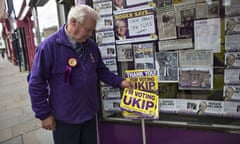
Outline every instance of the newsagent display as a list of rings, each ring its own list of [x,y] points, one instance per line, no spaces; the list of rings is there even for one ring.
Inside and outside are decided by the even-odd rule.
[[[132,82],[136,90],[123,90],[111,87],[101,81],[100,86],[102,109],[102,116],[103,120],[121,121],[135,121],[135,119],[151,119],[150,123],[156,123],[180,125],[193,124],[206,124],[207,127],[233,129],[240,129],[240,18],[240,1],[236,0],[116,0],[93,0],[92,5],[99,13],[101,17],[97,24],[95,36],[97,42],[104,62],[110,70]]]

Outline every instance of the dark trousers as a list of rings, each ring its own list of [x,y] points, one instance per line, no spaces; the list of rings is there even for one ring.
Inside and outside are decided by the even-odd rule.
[[[56,130],[53,132],[54,144],[97,144],[97,138],[96,125],[96,121],[95,116],[94,118],[83,123],[79,124],[67,124],[56,120]]]

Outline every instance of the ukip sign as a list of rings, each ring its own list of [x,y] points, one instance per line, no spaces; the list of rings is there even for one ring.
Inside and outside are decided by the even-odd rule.
[[[153,93],[143,91],[135,89],[132,90],[125,88],[122,96],[120,105],[121,109],[138,114],[143,115],[143,117],[151,118],[155,119],[158,118],[158,95],[157,95]]]

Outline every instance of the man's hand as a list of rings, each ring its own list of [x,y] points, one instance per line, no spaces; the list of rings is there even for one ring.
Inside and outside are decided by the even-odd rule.
[[[47,119],[42,120],[42,128],[46,129],[47,130],[55,130],[56,123],[55,122],[55,118],[51,115],[46,118]]]
[[[121,83],[121,88],[125,88],[134,89],[134,87],[132,83],[126,80],[123,80]]]

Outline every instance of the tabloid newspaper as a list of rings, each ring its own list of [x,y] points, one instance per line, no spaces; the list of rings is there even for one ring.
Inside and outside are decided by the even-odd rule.
[[[181,99],[177,99],[176,106],[177,111],[180,113],[196,114],[201,115],[214,115],[218,116],[223,115],[224,111],[224,102],[220,101],[216,101],[202,100],[190,100],[184,99],[186,100]]]
[[[118,88],[114,88],[111,86],[107,85],[105,86],[101,86],[101,94],[103,99],[115,98],[119,98],[120,100],[120,94],[121,96],[120,89]]]
[[[99,20],[97,22],[96,29],[94,30],[98,31],[107,30],[112,30],[113,28],[113,16],[101,16]]]
[[[156,7],[159,8],[168,6],[172,6],[173,4],[173,0],[156,0]]]
[[[97,2],[97,0],[93,0],[93,8],[97,11],[100,16],[107,15],[112,15],[112,9],[113,9],[112,5],[112,1],[108,0],[107,1],[105,0],[106,1],[102,0],[103,1],[98,0]]]
[[[118,11],[114,13],[114,17],[115,33],[116,44],[130,43],[135,42],[140,42],[157,40],[158,39],[156,27],[156,20],[155,18],[156,12],[154,8],[145,8],[139,9],[141,8],[137,7],[133,9],[127,9],[124,11]]]
[[[208,19],[198,20],[194,21],[194,41],[195,39],[194,48],[196,50],[210,50],[217,53],[221,51],[220,46],[220,37],[221,31],[220,22],[220,18],[211,18],[213,19]]]
[[[117,51],[117,61],[120,62],[133,61],[133,54],[132,45],[130,44],[122,44],[120,45],[116,45]]]
[[[240,34],[240,16],[234,16],[232,17],[226,17],[225,20],[225,35],[231,35]]]
[[[174,4],[175,13],[177,29],[178,33],[178,38],[188,38],[192,37],[193,33],[193,23],[195,11],[195,1],[182,1],[184,2]]]
[[[96,37],[96,41],[99,47],[100,46],[101,46],[109,44],[115,44],[114,31],[112,30],[109,30],[105,31],[97,32],[95,33]]]
[[[209,5],[206,1],[202,1],[200,2],[196,2],[196,17],[197,19],[208,18],[219,17],[220,13],[220,1],[212,1],[211,5],[210,3]]]
[[[240,15],[239,6],[240,8],[240,1],[238,0],[223,0],[223,6],[225,6],[225,15],[227,16],[231,16]]]
[[[132,90],[125,88],[121,99],[120,105],[121,109],[122,109],[129,112],[134,113],[143,117],[147,119],[156,119],[159,117],[158,104],[158,95],[148,92],[135,89]]]
[[[157,20],[158,32],[159,40],[164,40],[177,38],[176,25],[175,14],[173,6],[168,6],[170,7],[162,7],[157,9]]]
[[[134,57],[135,69],[153,69],[154,67],[154,61],[153,52],[155,48],[154,49],[154,44],[153,42],[149,42],[147,43],[141,43],[133,44]]]
[[[120,106],[120,99],[105,99],[104,101],[103,99],[103,104],[104,108],[103,106],[104,111],[111,112],[120,112],[121,111]]]
[[[116,51],[115,44],[110,44],[108,45],[104,45],[99,47],[102,58],[112,58],[112,57],[116,58]]]
[[[178,82],[178,52],[176,51],[159,51],[161,52],[156,52],[155,54],[156,68],[158,72],[158,81],[161,82]]]
[[[240,103],[240,85],[224,85],[223,94],[224,100],[227,101],[239,101]]]
[[[176,50],[189,49],[193,49],[193,45],[192,38],[187,38],[185,39],[178,39],[166,40],[162,40],[158,42],[158,47],[159,51],[164,50]]]
[[[187,50],[183,50],[179,52],[179,67],[212,67],[213,65],[213,55],[212,51],[203,51]]]
[[[204,67],[206,68],[179,68],[179,89],[184,90],[209,90],[213,89],[213,68],[209,67]]]
[[[176,113],[177,109],[176,108],[176,99],[159,99],[159,111],[161,112],[172,113]]]
[[[229,52],[231,52],[240,51],[240,34],[235,34],[233,35],[225,35],[225,50]]]
[[[224,116],[229,117],[231,117],[240,118],[240,102],[233,102],[228,101],[224,102]]]
[[[227,67],[228,68],[240,68],[240,52],[227,52],[229,53],[225,53],[225,64]]]
[[[224,72],[224,83],[227,84],[238,84],[239,86],[240,82],[240,69],[225,69]]]
[[[121,0],[121,4],[117,3],[119,4],[114,4],[114,1],[113,4],[113,11],[123,11],[123,10],[132,8],[133,9],[137,7],[143,8],[148,7],[155,7],[156,3],[155,5],[155,0]]]
[[[223,101],[203,100],[183,99],[160,99],[159,102],[159,110],[160,112],[173,113],[179,113],[193,115],[205,115],[218,116],[231,117],[235,117],[240,118],[240,102],[238,101]]]

